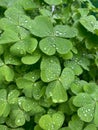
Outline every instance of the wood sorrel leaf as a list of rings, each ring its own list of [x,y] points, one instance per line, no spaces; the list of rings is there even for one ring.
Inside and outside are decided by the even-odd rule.
[[[57,57],[53,56],[50,57],[46,56],[42,58],[41,64],[40,68],[41,66],[41,79],[45,82],[49,82],[55,80],[59,77],[61,70],[60,63]]]

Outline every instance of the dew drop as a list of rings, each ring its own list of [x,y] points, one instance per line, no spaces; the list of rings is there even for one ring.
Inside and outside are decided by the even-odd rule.
[[[45,46],[44,51],[46,51],[47,50]]]

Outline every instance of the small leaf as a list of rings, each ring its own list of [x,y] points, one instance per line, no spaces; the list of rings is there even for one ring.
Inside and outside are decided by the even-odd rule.
[[[67,89],[69,88],[71,83],[73,82],[75,77],[74,73],[72,69],[65,67],[67,68],[64,68],[61,75],[59,80],[60,80],[64,88]]]
[[[17,33],[12,30],[8,30],[4,31],[0,38],[0,44],[6,44],[15,42],[19,41],[18,33]]]
[[[86,126],[83,130],[97,130],[96,125],[92,124],[90,124]]]
[[[62,3],[62,0],[55,0],[57,1],[53,0],[44,0],[47,4],[52,5],[58,5]]]
[[[80,19],[80,23],[89,31],[93,33],[94,33],[94,27],[96,22],[96,18],[92,15],[88,15],[90,16],[83,17]]]
[[[88,104],[92,104],[93,102],[93,100],[89,94],[85,93],[80,93],[74,98],[73,103],[74,105],[78,107],[81,107]]]
[[[42,129],[47,130],[58,130],[62,125],[64,121],[64,115],[62,113],[58,112],[56,114],[55,112],[52,116],[51,118],[51,116],[47,114],[42,116],[39,121],[39,124]]]
[[[61,103],[67,101],[67,94],[65,89],[63,88],[62,84],[58,81],[54,81],[50,83],[49,83],[46,90],[46,95],[52,98],[53,102],[56,103]]]
[[[78,33],[76,28],[66,25],[58,25],[54,27],[54,30],[55,36],[67,38],[72,38],[76,36],[77,36]]]
[[[72,69],[76,75],[78,75],[82,74],[83,71],[80,65],[79,65],[74,61],[67,61],[69,62],[65,62],[64,65],[66,67],[68,67]]]
[[[23,126],[25,123],[25,116],[23,112],[21,111],[18,112],[20,113],[17,112],[15,120],[15,124],[18,126]]]
[[[40,71],[35,69],[35,70],[32,71],[27,73],[23,76],[25,80],[26,79],[29,80],[33,82],[34,82],[40,78]]]
[[[94,104],[88,104],[78,109],[78,115],[81,119],[82,120],[86,122],[91,122],[93,120],[94,114]]]
[[[8,66],[6,65],[4,65],[0,67],[0,74],[1,78],[3,76],[4,79],[9,82],[12,81],[13,81],[14,76],[14,72],[13,69],[12,69]]]
[[[26,79],[19,77],[21,78],[17,78],[16,81],[16,85],[17,85],[19,89],[26,88],[27,87],[28,89],[30,85],[32,88],[33,83],[30,81]]]
[[[20,94],[18,90],[12,90],[8,95],[8,101],[10,104],[14,104],[17,103],[19,94]]]
[[[38,51],[34,51],[36,52],[32,53],[32,55],[27,55],[21,58],[22,63],[29,65],[35,64],[39,59],[40,59],[41,55]]]
[[[94,122],[97,128],[98,126],[98,102],[96,102],[95,110],[94,117]]]
[[[35,35],[35,36],[44,37],[48,36],[53,35],[53,26],[49,18],[44,16],[39,16],[35,17],[35,18],[32,24],[32,28],[30,29],[31,33]],[[43,28],[44,26],[44,30]]]
[[[43,57],[42,61],[41,62],[41,79],[45,82],[49,82],[55,80],[59,77],[61,70],[60,63],[57,57],[53,56],[49,57]]]
[[[71,120],[70,120],[68,125],[71,130],[82,130],[83,128],[84,122],[81,120],[80,119],[77,115],[73,115]]]

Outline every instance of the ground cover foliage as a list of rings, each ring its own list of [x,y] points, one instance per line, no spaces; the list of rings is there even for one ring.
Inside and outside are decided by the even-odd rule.
[[[98,5],[97,0],[91,0],[93,1],[85,0],[0,0],[0,130],[98,130],[98,62]]]

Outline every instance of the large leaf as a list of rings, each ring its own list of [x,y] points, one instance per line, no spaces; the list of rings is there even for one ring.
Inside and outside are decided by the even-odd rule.
[[[65,39],[57,37],[49,37],[42,39],[39,44],[40,48],[42,51],[43,52],[48,55],[52,55],[55,54],[56,51],[61,54],[65,54],[69,52],[72,48],[72,44],[70,40]]]
[[[54,103],[58,103],[65,102],[67,99],[67,95],[66,91],[62,85],[61,82],[57,81],[52,81],[54,82],[49,83],[48,87],[47,85],[46,93],[48,97],[51,97]]]
[[[31,33],[35,35],[35,36],[44,37],[53,35],[53,26],[49,18],[44,16],[39,16],[35,17],[35,18],[32,24],[32,28],[30,29]],[[44,27],[44,28],[43,29],[43,27]]]
[[[41,62],[41,67],[40,65],[41,69],[41,79],[45,82],[49,82],[55,80],[59,77],[61,70],[60,63],[57,57],[53,56],[50,57],[46,56],[45,58],[44,56]]]

